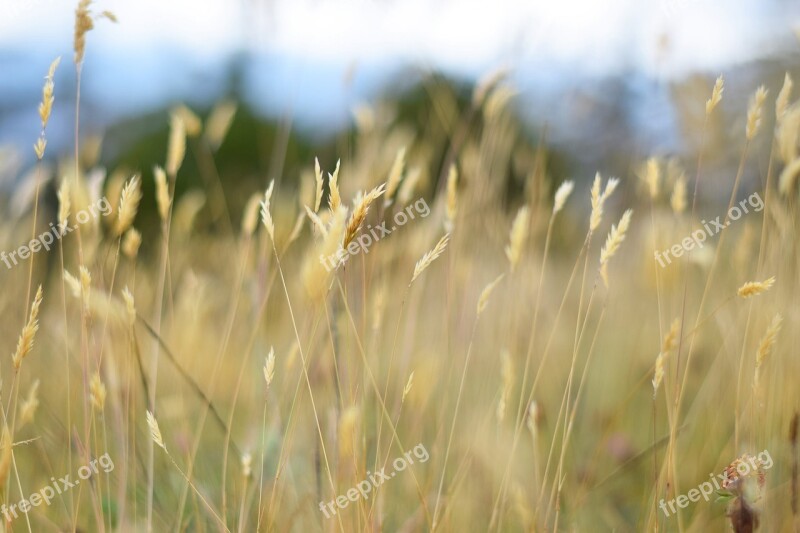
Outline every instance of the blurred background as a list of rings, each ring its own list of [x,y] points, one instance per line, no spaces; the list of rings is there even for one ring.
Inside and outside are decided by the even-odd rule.
[[[800,65],[800,3],[797,0],[96,0],[92,13],[115,13],[116,25],[102,18],[88,35],[80,88],[80,161],[74,162],[76,67],[72,63],[75,0],[0,0],[0,224],[1,249],[14,250],[28,239],[35,212],[38,221],[55,220],[58,182],[84,169],[93,198],[104,194],[116,205],[123,185],[137,171],[143,188],[135,228],[144,236],[117,271],[116,235],[94,231],[95,251],[80,258],[92,271],[97,289],[135,287],[137,310],[164,310],[164,345],[180,347],[176,360],[197,375],[199,384],[219,382],[218,404],[225,414],[237,406],[254,406],[257,415],[264,398],[259,377],[270,345],[280,354],[275,411],[270,411],[271,461],[285,434],[280,418],[294,406],[290,388],[297,370],[298,327],[290,328],[264,231],[246,230],[247,204],[252,215],[272,178],[279,198],[272,207],[279,243],[286,243],[289,293],[306,294],[307,277],[326,287],[311,229],[298,237],[306,206],[315,205],[314,157],[331,173],[341,157],[341,197],[345,202],[395,175],[397,203],[372,208],[372,224],[417,198],[427,199],[434,214],[359,258],[321,307],[312,300],[298,314],[304,343],[322,363],[305,379],[325,407],[323,426],[354,428],[362,407],[365,439],[389,440],[362,373],[360,335],[402,408],[406,376],[417,368],[414,388],[402,421],[409,442],[425,442],[432,455],[427,483],[445,479],[451,410],[464,390],[469,396],[447,473],[462,492],[452,501],[454,532],[490,522],[493,502],[502,489],[540,516],[519,517],[519,523],[549,522],[540,514],[550,475],[560,478],[544,453],[551,437],[569,468],[563,503],[574,522],[595,530],[601,522],[609,531],[656,522],[658,510],[648,499],[691,487],[744,451],[732,437],[734,413],[732,385],[746,391],[741,355],[779,309],[787,313],[787,331],[800,320],[784,300],[796,294],[795,218],[783,202],[737,224],[719,262],[722,236],[692,255],[692,264],[659,271],[651,254],[681,240],[694,220],[666,199],[682,182],[692,184],[701,146],[703,173],[695,218],[721,215],[733,188],[739,198],[764,189],[772,158],[775,100],[788,70],[797,79]],[[690,372],[683,372],[687,393],[686,433],[670,454],[681,459],[679,473],[655,473],[649,450],[667,433],[668,412],[652,403],[651,378],[660,341],[674,317],[695,320],[709,313]],[[603,239],[583,240],[589,211],[587,186],[597,171],[624,179],[607,206],[602,231],[634,205],[637,218],[615,263],[608,307],[572,281]],[[286,494],[286,524],[317,525],[318,511],[305,512],[325,495],[311,412],[297,414],[297,476],[272,494]],[[787,356],[796,336],[781,341],[785,352],[769,370],[780,377],[768,388],[768,405],[742,427],[778,453],[790,407],[796,404],[797,359]],[[521,421],[528,381],[512,396],[505,427],[495,407],[517,390],[511,368],[546,368],[532,418],[534,453],[514,464],[513,476],[496,459],[514,457],[510,427],[515,410]],[[173,191],[174,217],[163,227],[155,205],[154,165],[164,165],[172,113],[180,113],[187,133],[185,156]],[[183,447],[195,432],[196,397],[173,390],[181,375],[162,374],[163,419]],[[21,267],[6,275],[0,313],[31,300],[22,292],[30,280],[78,268],[69,243],[67,266],[54,253],[38,255],[36,276]],[[529,241],[525,267],[511,273],[494,296],[495,305],[478,331],[474,310],[480,289],[509,267],[503,250],[513,234]],[[451,212],[447,182],[451,162],[457,227],[445,256],[410,290],[409,273],[440,237]],[[34,146],[41,127],[38,111],[44,75],[61,55],[43,165],[35,165]],[[198,463],[197,477],[223,495],[221,432],[208,433]],[[742,283],[776,274],[779,284],[753,313],[732,296]],[[744,150],[748,100],[762,83],[768,89],[760,135]],[[156,489],[160,529],[185,517],[166,483]],[[584,405],[572,381],[569,353],[587,370],[596,337],[599,364],[588,375]],[[645,159],[655,156],[664,169],[661,197],[654,203],[642,179]],[[232,439],[258,451],[259,427],[250,417],[237,416]],[[555,225],[550,215],[552,193],[567,178],[577,188]],[[48,316],[41,345],[60,348],[71,323]],[[722,506],[696,506],[698,531],[725,520]],[[580,405],[572,444],[561,430],[559,406]],[[403,493],[410,499],[386,500],[397,520],[417,505],[409,476]],[[716,77],[725,76],[724,99],[708,119],[704,110]],[[337,487],[352,487],[363,476],[341,455]],[[469,388],[455,387],[476,338]],[[104,369],[111,398],[121,398],[112,366]],[[671,368],[662,391],[673,391],[680,374]],[[136,473],[133,456],[126,451],[114,458]],[[36,212],[32,209],[35,186],[46,177]],[[4,334],[11,344],[19,325],[8,321]],[[789,468],[770,475],[788,487]],[[119,337],[119,353],[128,353],[128,337]],[[347,362],[339,385],[337,356]]]
[[[104,0],[93,3],[94,11],[110,10],[119,18],[119,24],[99,24],[90,36],[83,87],[83,133],[103,139],[99,162],[110,167],[146,154],[149,144],[161,151],[168,126],[168,110],[183,101],[202,117],[222,98],[238,101],[236,134],[226,141],[238,146],[220,153],[223,168],[227,158],[250,157],[261,164],[258,173],[297,172],[292,159],[325,152],[324,145],[352,129],[362,107],[392,102],[390,116],[448,117],[448,106],[463,107],[476,81],[503,68],[515,93],[508,97],[522,135],[535,144],[545,141],[561,174],[588,178],[597,170],[621,175],[650,154],[691,156],[698,141],[704,102],[717,75],[726,75],[726,91],[720,123],[711,125],[717,171],[726,172],[729,155],[735,163],[748,97],[762,82],[776,95],[786,69],[797,63],[800,4],[789,0],[587,0],[478,2],[473,0],[336,1],[172,0],[168,2]],[[0,0],[0,177],[5,188],[34,162],[31,146],[38,134],[37,106],[43,76],[54,56],[65,58],[56,76],[56,103],[48,134],[50,157],[68,154],[73,141],[75,74],[71,61],[74,2],[59,0]],[[268,155],[276,149],[287,156],[277,166]],[[570,146],[569,155],[559,153],[559,148]]]

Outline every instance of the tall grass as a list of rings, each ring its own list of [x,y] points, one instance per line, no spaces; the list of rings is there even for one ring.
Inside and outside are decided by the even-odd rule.
[[[300,169],[261,183],[238,214],[238,188],[217,171],[216,154],[236,125],[234,103],[222,102],[204,118],[182,105],[171,112],[164,161],[140,161],[136,172],[92,188],[89,177],[97,165],[81,155],[80,80],[92,72],[87,34],[101,14],[83,0],[75,13],[75,145],[58,186],[58,213],[49,213],[39,170],[31,209],[16,221],[4,209],[5,250],[17,248],[51,220],[73,222],[75,213],[108,193],[115,212],[65,236],[56,250],[34,253],[6,274],[1,302],[7,313],[7,361],[2,364],[3,446],[0,458],[1,501],[9,506],[108,452],[115,465],[20,517],[3,517],[6,529],[93,531],[366,531],[721,530],[755,518],[765,531],[795,531],[797,520],[797,335],[798,260],[796,207],[800,116],[788,74],[771,113],[769,92],[759,87],[748,104],[724,101],[721,77],[696,108],[706,116],[700,148],[691,161],[648,159],[617,178],[554,175],[547,163],[546,142],[533,145],[519,133],[512,105],[514,90],[499,73],[482,80],[463,110],[447,90],[430,89],[435,114],[426,123],[375,107],[359,109],[355,132],[340,156],[291,163]],[[775,461],[759,491],[732,492],[728,504],[699,501],[666,517],[658,508],[741,458],[768,449]],[[709,120],[724,107],[741,117],[739,168],[718,199],[708,182]],[[728,223],[730,209],[755,192],[765,203],[665,268],[652,258],[717,216]],[[392,465],[418,443],[431,454],[354,500],[347,491]],[[60,156],[46,151],[45,127],[59,99],[52,84],[57,61],[48,70],[40,112],[43,131],[35,146],[37,161]],[[388,228],[420,197],[432,210],[361,249],[359,239],[385,222]],[[137,228],[141,206],[157,214],[157,230]],[[342,248],[356,250],[332,271],[321,262]],[[180,196],[179,180],[203,186]],[[288,153],[272,153],[276,168],[283,168]],[[319,507],[332,501],[335,513],[328,519]],[[693,180],[682,168],[695,167]]]

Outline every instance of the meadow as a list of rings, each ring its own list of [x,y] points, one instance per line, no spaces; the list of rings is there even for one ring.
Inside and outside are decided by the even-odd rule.
[[[0,515],[7,531],[798,531],[798,517],[798,321],[797,177],[800,172],[800,111],[790,74],[778,86],[752,87],[750,101],[726,102],[724,79],[710,80],[706,97],[690,104],[701,118],[697,153],[686,159],[655,154],[636,163],[623,175],[564,176],[557,172],[545,141],[531,142],[514,118],[514,89],[501,71],[483,77],[463,106],[446,92],[431,92],[431,117],[403,114],[389,104],[361,107],[354,114],[354,129],[323,154],[285,165],[292,170],[235,184],[215,163],[220,147],[237,141],[237,102],[226,100],[203,112],[178,104],[163,119],[170,129],[159,158],[105,169],[93,141],[82,135],[81,80],[92,75],[91,29],[117,19],[82,0],[76,10],[74,51],[42,69],[41,134],[32,144],[37,161],[3,202],[0,242],[3,260],[0,305],[6,354],[0,362]],[[720,180],[712,125],[723,105],[739,112],[725,149],[738,153],[738,171]],[[63,155],[47,151],[47,127],[58,106],[74,110],[74,150]],[[54,72],[73,70],[76,100],[61,99]],[[287,155],[278,149],[266,155],[280,170]]]

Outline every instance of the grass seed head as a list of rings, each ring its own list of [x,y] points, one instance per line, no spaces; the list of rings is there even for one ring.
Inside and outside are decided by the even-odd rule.
[[[502,422],[504,420],[508,401],[512,391],[514,380],[513,361],[508,350],[504,349],[501,355],[501,370],[502,386],[501,393],[496,412],[498,422]]]
[[[305,206],[306,213],[309,219],[311,220],[314,231],[317,235],[326,236],[328,232],[328,230],[325,224],[319,216],[307,206]]]
[[[91,285],[92,278],[90,272],[84,265],[79,266],[80,280],[81,294],[85,303],[90,299]]]
[[[601,264],[606,264],[613,256],[625,238],[626,233],[629,227],[632,214],[632,210],[628,209],[624,213],[617,226],[613,225],[607,237],[605,244],[601,250],[600,260]]]
[[[762,84],[757,90],[751,99],[747,114],[746,135],[747,141],[754,139],[759,132],[762,120],[763,106],[768,92]]]
[[[685,210],[687,205],[686,196],[687,191],[686,188],[686,179],[684,174],[680,174],[675,182],[670,200],[671,206],[675,214],[683,213]]]
[[[13,453],[13,440],[10,432],[8,426],[4,424],[2,433],[2,437],[0,437],[0,444],[3,448],[0,452],[0,494],[5,494],[6,490],[6,485],[12,465]]]
[[[132,294],[126,286],[122,292],[122,296],[126,306],[126,312],[129,326],[134,326],[136,319],[136,310],[135,305],[134,298]]]
[[[106,388],[98,372],[95,372],[92,376],[90,383],[90,398],[93,409],[99,412],[103,412],[106,396]]]
[[[520,260],[525,243],[527,239],[530,222],[530,212],[528,206],[520,208],[513,222],[509,238],[509,245],[505,248],[505,252],[510,264],[510,270],[514,272]]]
[[[37,159],[41,161],[44,157],[45,152],[47,143],[46,139],[41,135],[37,140],[37,141],[34,145],[34,151],[37,157]]]
[[[57,195],[59,203],[58,218],[58,222],[62,223],[66,223],[69,218],[71,207],[71,203],[70,188],[68,180],[64,179],[62,181]]]
[[[518,91],[512,87],[506,84],[500,84],[491,91],[486,99],[483,109],[484,121],[489,122],[497,119],[507,108],[512,99],[517,96]]]
[[[318,212],[321,204],[323,193],[323,174],[319,162],[318,158],[315,158],[314,176],[315,178],[315,189],[314,212]]]
[[[601,276],[606,286],[608,286],[607,271],[607,266],[608,262],[616,252],[625,238],[630,222],[632,210],[628,208],[621,218],[617,226],[612,225],[606,241],[601,251],[600,258],[600,270]]]
[[[120,197],[118,213],[118,218],[115,228],[115,234],[120,237],[131,225],[136,216],[140,200],[142,196],[139,176],[135,175],[127,181],[122,190]]]
[[[142,239],[140,232],[132,227],[125,232],[122,242],[122,251],[125,256],[132,260],[136,258]]]
[[[710,115],[719,103],[722,98],[724,90],[724,78],[720,75],[716,80],[715,84],[713,88],[711,97],[706,103],[706,115]]]
[[[666,355],[664,352],[660,352],[656,359],[655,365],[654,376],[652,380],[653,389],[653,393],[654,399],[657,394],[659,388],[664,376],[664,366]]]
[[[332,174],[328,173],[329,179],[329,207],[331,212],[336,212],[341,204],[341,198],[339,190],[338,179],[340,167],[340,160],[337,160],[336,168]]]
[[[386,182],[385,204],[387,205],[391,204],[400,185],[405,168],[406,162],[406,147],[400,148],[390,169]]]
[[[336,259],[336,254],[342,249],[341,245],[343,241],[347,214],[347,210],[344,206],[340,206],[334,213],[321,241],[313,244],[303,267],[302,277],[308,295],[314,300],[320,300],[327,294],[331,274],[341,263]],[[335,267],[329,271],[319,258],[335,260]]]
[[[782,324],[782,317],[780,314],[776,314],[761,340],[756,355],[756,368],[760,367],[772,351],[774,345]]]
[[[156,196],[158,211],[162,222],[166,223],[169,216],[169,213],[171,202],[167,180],[166,172],[159,166],[154,167],[154,175],[156,186]]]
[[[770,289],[773,285],[775,281],[775,277],[774,276],[762,281],[755,281],[747,282],[740,287],[737,292],[740,297],[747,298],[758,295]]]
[[[356,236],[369,210],[370,205],[385,192],[385,184],[382,184],[365,194],[359,193],[356,197],[354,201],[353,211],[348,221],[343,242],[343,247],[346,247]]]
[[[444,251],[447,246],[449,239],[449,234],[445,234],[437,243],[433,249],[425,253],[421,259],[416,263],[413,276],[409,285],[415,281]]]
[[[89,9],[92,0],[80,0],[75,12],[74,43],[74,61],[76,65],[80,65],[83,61],[85,52],[86,34],[94,28],[94,22],[91,16]]]
[[[662,342],[662,352],[668,353],[675,347],[677,342],[680,329],[680,318],[675,318],[672,323],[668,332],[666,333]]]
[[[275,360],[274,349],[272,346],[269,353],[265,359],[265,364],[263,370],[264,377],[268,388],[273,380],[275,371]]]
[[[403,404],[406,398],[406,397],[411,390],[413,386],[414,374],[413,370],[410,374],[406,384],[403,390],[401,401]]]
[[[493,281],[488,284],[482,291],[477,304],[477,315],[480,315],[484,310],[487,304],[492,293],[495,288],[503,278],[506,274],[502,274]]]
[[[31,352],[34,344],[36,334],[39,328],[38,315],[43,296],[41,284],[38,288],[31,307],[29,317],[19,337],[16,349],[12,357],[13,366],[17,370],[20,368],[22,360]]]
[[[526,425],[535,441],[537,436],[537,429],[541,414],[538,404],[536,400],[532,400],[528,406],[526,413]]]
[[[243,236],[248,237],[252,236],[258,224],[258,219],[262,196],[260,193],[255,193],[250,196],[244,210],[242,220],[241,231]]]
[[[272,180],[265,193],[263,201],[261,203],[261,219],[271,239],[274,245],[274,234],[275,230],[273,220],[270,211],[270,204],[274,186],[274,180]]]
[[[81,284],[79,280],[71,274],[65,269],[63,272],[63,279],[66,284],[69,288],[74,298],[80,298],[81,292]]]
[[[574,188],[574,181],[568,180],[561,183],[554,196],[553,215],[561,211]]]
[[[41,122],[41,125],[43,132],[46,127],[50,118],[54,101],[54,79],[55,71],[60,62],[61,57],[57,57],[51,64],[43,86],[42,95],[42,100],[38,109]]]
[[[192,110],[182,103],[173,110],[173,114],[179,117],[184,127],[187,137],[198,137],[202,131],[202,121]]]
[[[170,178],[174,180],[184,160],[186,148],[186,129],[183,121],[179,114],[172,112],[170,120],[170,128],[166,166],[166,171]]]
[[[645,165],[644,180],[647,185],[650,198],[654,200],[658,196],[660,181],[660,163],[658,158],[652,157],[646,161]]]
[[[601,193],[601,183],[602,179],[599,173],[597,173],[591,189],[591,204],[592,208],[590,218],[590,232],[594,232],[602,221],[604,203],[617,187],[619,179],[615,178],[610,178],[606,184],[605,188]]]
[[[151,412],[148,409],[146,412],[146,418],[148,426],[150,431],[151,437],[154,443],[166,451],[166,449],[157,421]]]
[[[204,137],[210,148],[214,151],[218,150],[226,137],[235,117],[238,107],[234,101],[225,100],[217,104],[212,110],[206,122]]]
[[[21,427],[28,423],[32,422],[35,416],[36,411],[39,405],[38,390],[40,381],[37,378],[32,385],[26,398],[20,406],[19,425],[18,427]]]
[[[411,200],[413,195],[414,195],[423,173],[422,169],[417,166],[409,169],[402,183],[397,197],[398,201],[401,205],[407,205]]]
[[[506,68],[498,68],[498,69],[490,71],[479,79],[474,89],[472,97],[472,105],[476,108],[481,106],[489,93],[491,91],[507,77],[509,73]]]
[[[241,460],[242,470],[242,474],[245,479],[249,479],[252,475],[252,456],[248,451],[242,455]]]

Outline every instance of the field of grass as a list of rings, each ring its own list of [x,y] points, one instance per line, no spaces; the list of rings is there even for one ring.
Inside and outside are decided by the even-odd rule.
[[[137,161],[136,168],[101,168],[90,142],[81,135],[80,79],[91,76],[91,28],[115,20],[83,0],[77,10],[74,56],[45,68],[36,164],[13,195],[2,197],[2,336],[8,356],[0,361],[0,489],[2,523],[13,531],[798,531],[798,314],[797,177],[800,172],[800,103],[795,103],[789,74],[782,87],[753,88],[751,102],[739,102],[741,119],[733,138],[741,158],[736,174],[716,183],[710,127],[725,95],[722,78],[695,107],[705,118],[698,155],[690,160],[651,157],[620,177],[555,174],[545,142],[532,143],[521,134],[510,105],[514,92],[501,74],[484,78],[465,105],[432,91],[431,118],[398,114],[384,106],[362,107],[355,113],[355,130],[336,142],[337,153],[285,165],[303,170],[255,178],[245,195],[214,163],[221,145],[236,141],[236,103],[225,101],[201,116],[184,106],[174,107],[161,159]],[[52,107],[75,105],[73,154],[50,154],[45,143]],[[55,69],[73,69],[77,101],[62,101],[52,79]],[[286,153],[264,155],[282,169]],[[57,167],[55,180],[44,179],[48,163]]]

